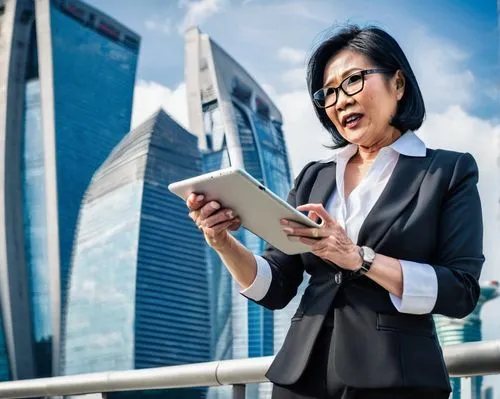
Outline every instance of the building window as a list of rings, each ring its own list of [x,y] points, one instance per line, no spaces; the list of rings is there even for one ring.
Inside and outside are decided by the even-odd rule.
[[[265,119],[269,119],[270,117],[270,111],[269,106],[265,101],[258,97],[256,97],[255,101],[255,105],[257,114]]]
[[[106,36],[114,40],[119,40],[120,35],[120,31],[114,27],[109,24],[104,22],[100,22],[97,28],[98,30]]]
[[[62,9],[66,14],[75,19],[81,22],[85,22],[85,11],[81,8],[72,3],[63,3],[62,5]]]
[[[252,92],[250,88],[239,80],[236,76],[232,80],[232,95],[245,104],[249,105]]]

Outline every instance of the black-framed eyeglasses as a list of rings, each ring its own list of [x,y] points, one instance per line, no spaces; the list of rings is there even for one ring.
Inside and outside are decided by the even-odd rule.
[[[317,107],[322,108],[328,108],[335,105],[338,99],[339,88],[348,96],[352,96],[362,91],[364,87],[364,79],[365,75],[377,73],[385,73],[392,72],[388,69],[384,68],[375,68],[373,69],[369,69],[357,71],[345,78],[338,87],[329,86],[321,88],[313,94],[313,100]]]

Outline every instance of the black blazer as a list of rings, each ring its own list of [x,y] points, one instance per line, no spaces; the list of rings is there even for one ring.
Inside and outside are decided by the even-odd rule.
[[[347,385],[360,388],[417,387],[450,390],[449,380],[431,314],[417,315],[399,313],[394,307],[386,290],[365,276],[357,279],[349,279],[349,273],[310,253],[298,255],[287,255],[269,245],[263,256],[269,262],[272,272],[272,282],[266,297],[256,302],[270,309],[282,309],[295,296],[305,270],[311,276],[282,347],[266,375],[272,382],[287,385],[295,383],[304,371],[315,340],[330,306],[334,307],[333,343],[330,349],[336,374]],[[477,189],[478,171],[474,158],[468,153],[428,149],[425,157],[400,156],[389,182],[361,227],[357,244],[371,247],[378,253],[399,259],[431,264],[436,271],[438,282],[438,297],[432,312],[460,319],[474,310],[480,293],[478,281],[483,263],[483,230],[481,205]],[[287,200],[293,207],[306,203],[325,203],[335,186],[335,163],[309,163],[298,176]]]

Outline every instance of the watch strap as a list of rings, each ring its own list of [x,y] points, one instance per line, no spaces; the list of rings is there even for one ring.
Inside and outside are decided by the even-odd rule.
[[[363,275],[367,273],[370,269],[372,265],[372,260],[368,260],[366,256],[365,257],[365,252],[364,247],[360,246],[358,251],[362,261],[362,263],[360,267],[355,273],[359,275]]]

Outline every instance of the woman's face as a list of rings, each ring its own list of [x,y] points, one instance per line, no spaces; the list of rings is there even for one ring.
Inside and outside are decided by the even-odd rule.
[[[388,124],[392,117],[396,114],[397,104],[404,94],[404,77],[400,71],[388,80],[386,75],[379,73],[368,74],[364,76],[364,83],[363,90],[349,97],[339,88],[336,104],[324,110],[339,132],[348,141],[366,147],[370,147],[384,142],[394,136],[399,137],[400,132]],[[329,60],[325,68],[323,82],[323,87],[330,86],[338,87],[343,80],[358,71],[377,68],[370,60],[360,53],[350,50],[343,50]]]

